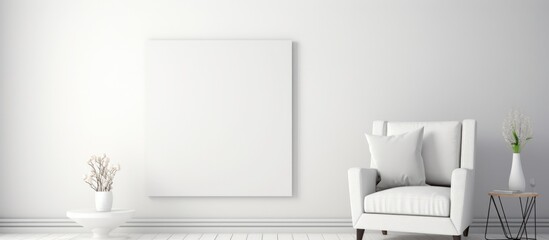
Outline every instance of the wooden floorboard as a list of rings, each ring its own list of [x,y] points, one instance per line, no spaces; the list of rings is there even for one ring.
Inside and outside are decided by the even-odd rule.
[[[278,240],[293,240],[293,237],[291,233],[279,233],[278,236]]]
[[[264,233],[263,236],[263,240],[278,240],[278,234],[276,233]]]
[[[230,233],[220,233],[222,234],[218,234],[216,238],[216,240],[231,240],[232,236],[232,234]]]
[[[200,240],[200,238],[201,238],[203,234],[199,233],[190,233],[192,234],[188,234],[184,239],[185,240]]]
[[[236,233],[238,234],[233,234],[231,240],[247,240],[247,234],[245,233]]]
[[[311,233],[307,234],[309,240],[324,240],[323,236],[321,235],[323,234],[317,233]]]
[[[309,240],[307,234],[305,233],[294,233],[293,235],[292,233],[293,239],[294,240]]]
[[[186,233],[178,233],[176,234],[172,234],[169,239],[170,240],[184,240],[187,235]]]
[[[342,240],[355,240],[356,238],[355,239],[355,234],[345,233],[341,234],[338,234],[339,239]]]
[[[338,236],[338,234],[330,233],[326,234],[322,234],[324,239],[325,240],[340,240]]]
[[[248,240],[262,240],[262,234],[260,233],[250,233],[252,234],[248,234],[247,239]]]
[[[174,234],[166,233],[159,233],[161,234],[157,234],[153,239],[154,240],[167,240]]]
[[[159,234],[145,234],[141,235],[138,239],[139,240],[152,240]]]
[[[217,235],[216,233],[205,233],[207,234],[203,234],[200,239],[201,240],[215,240]]]

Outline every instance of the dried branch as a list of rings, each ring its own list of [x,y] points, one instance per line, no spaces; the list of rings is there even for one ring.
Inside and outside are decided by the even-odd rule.
[[[91,171],[90,175],[84,175],[84,181],[93,189],[98,192],[111,191],[113,183],[114,178],[116,174],[120,169],[120,165],[112,166],[110,163],[110,159],[104,154],[100,157],[93,155],[87,162],[90,167],[91,167]]]

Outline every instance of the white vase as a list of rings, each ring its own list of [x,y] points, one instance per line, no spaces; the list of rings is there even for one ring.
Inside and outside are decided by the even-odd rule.
[[[509,190],[517,190],[523,192],[525,191],[526,184],[521,162],[520,153],[513,153],[513,156],[511,170],[509,178]]]
[[[105,212],[111,211],[112,207],[113,197],[112,192],[108,191],[110,192],[95,192],[95,205],[96,211]]]

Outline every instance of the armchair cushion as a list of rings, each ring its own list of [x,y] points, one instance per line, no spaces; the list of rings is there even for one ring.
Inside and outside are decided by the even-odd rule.
[[[423,138],[423,129],[422,127],[415,130],[402,134],[390,136],[381,136],[365,134],[368,141],[371,157],[371,165],[378,170],[381,180],[377,185],[378,189],[384,189],[393,187],[425,185],[425,170],[421,153]]]
[[[380,213],[387,214],[410,215],[448,217],[450,214],[450,187],[422,186],[407,186],[405,187],[398,187],[376,192],[366,196],[364,200],[364,209],[366,213]]]
[[[393,135],[400,134],[422,127],[424,128],[422,149],[421,153],[424,161],[425,171],[426,183],[431,185],[446,186],[450,186],[452,171],[460,166],[460,157],[462,124],[458,121],[442,121],[438,122],[387,122],[387,135]]]

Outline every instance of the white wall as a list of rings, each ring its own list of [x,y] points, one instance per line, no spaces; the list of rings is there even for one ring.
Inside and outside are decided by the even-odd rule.
[[[350,167],[367,166],[369,155],[363,132],[370,131],[372,120],[448,120],[474,118],[478,120],[478,166],[475,217],[484,217],[487,205],[486,191],[506,185],[511,156],[502,139],[500,131],[502,120],[511,107],[520,107],[533,118],[536,138],[524,149],[523,162],[527,178],[536,177],[541,192],[547,194],[549,181],[547,151],[549,139],[549,110],[547,106],[549,81],[549,2],[497,0],[478,1],[402,0],[377,1],[233,0],[138,1],[132,0],[0,0],[0,218],[62,218],[67,209],[91,207],[93,194],[80,179],[87,170],[85,162],[91,154],[106,152],[123,166],[115,182],[115,207],[137,208],[137,218],[350,218],[345,171]],[[144,191],[143,164],[144,42],[150,38],[211,39],[289,39],[294,41],[294,198],[147,198]],[[539,201],[539,217],[549,218],[549,201]]]

